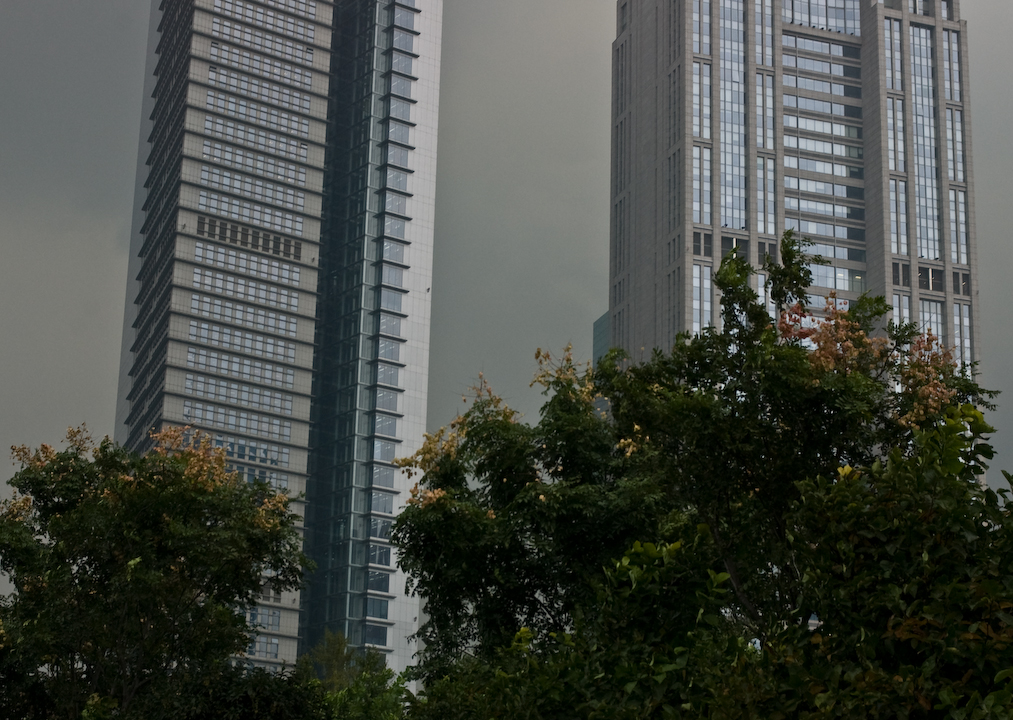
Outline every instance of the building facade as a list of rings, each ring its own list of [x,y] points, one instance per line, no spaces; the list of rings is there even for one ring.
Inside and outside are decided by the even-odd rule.
[[[344,633],[354,645],[377,647],[398,671],[412,658],[408,638],[417,628],[418,600],[406,597],[389,541],[389,524],[407,496],[406,480],[390,461],[418,448],[425,424],[442,0],[161,0],[153,1],[117,410],[116,440],[141,452],[149,447],[151,429],[186,424],[207,432],[224,448],[233,468],[249,477],[260,477],[300,499],[307,552],[319,567],[302,593],[265,591],[249,619],[258,630],[251,640],[249,660],[271,667],[294,662],[299,651],[317,643],[325,628]]]
[[[758,268],[767,254],[777,259],[779,236],[788,227],[817,243],[810,251],[829,260],[829,266],[813,266],[815,307],[832,289],[845,302],[865,292],[886,297],[896,321],[915,321],[941,338],[961,364],[977,360],[977,272],[966,22],[960,21],[960,0],[619,0],[613,56],[613,123],[610,300],[611,341],[638,359],[655,347],[670,347],[679,332],[695,332],[719,322],[719,304],[712,278],[722,256],[734,250]],[[765,277],[753,278],[761,297]]]

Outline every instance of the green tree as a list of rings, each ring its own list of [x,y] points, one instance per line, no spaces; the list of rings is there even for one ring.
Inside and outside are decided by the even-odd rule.
[[[356,653],[354,665],[354,677],[346,687],[328,696],[332,717],[336,720],[399,720],[403,717],[407,693],[402,679],[395,676],[395,672],[387,667],[384,656],[374,649]]]
[[[251,637],[244,614],[259,592],[265,571],[271,570],[271,585],[281,589],[298,587],[304,560],[288,498],[261,482],[248,482],[227,471],[223,454],[211,448],[207,438],[173,430],[160,434],[155,450],[141,457],[104,440],[95,448],[83,430],[70,431],[66,450],[14,448],[22,468],[10,482],[17,494],[0,509],[0,566],[11,578],[16,592],[0,604],[0,668],[6,682],[2,701],[9,716],[78,718],[85,709],[96,718],[111,707],[122,717],[159,717],[201,682],[220,673],[228,656],[243,653]]]
[[[424,644],[417,676],[426,681],[426,694],[412,706],[418,717],[689,717],[760,717],[787,698],[779,685],[799,678],[787,671],[793,638],[810,638],[809,620],[825,606],[811,584],[810,560],[797,543],[806,520],[809,544],[836,543],[821,520],[796,513],[808,490],[806,478],[836,477],[839,467],[878,467],[894,456],[913,462],[923,448],[916,439],[934,431],[963,405],[988,408],[991,396],[956,366],[935,338],[918,336],[915,327],[886,324],[884,301],[862,297],[845,312],[832,297],[817,323],[804,305],[809,278],[804,244],[787,233],[782,242],[782,266],[765,265],[771,295],[783,311],[774,321],[748,285],[752,269],[736,256],[725,257],[715,278],[722,297],[722,328],[680,338],[670,353],[657,353],[637,367],[616,352],[594,373],[575,366],[567,353],[558,363],[539,350],[540,382],[548,397],[537,424],[525,425],[484,383],[468,411],[428,441],[405,466],[422,477],[394,531],[402,565],[427,603],[428,620],[418,633]],[[965,431],[976,439],[961,451],[960,483],[980,472],[991,451],[980,439],[981,425],[964,418]],[[596,410],[598,397],[607,399],[611,412]]]

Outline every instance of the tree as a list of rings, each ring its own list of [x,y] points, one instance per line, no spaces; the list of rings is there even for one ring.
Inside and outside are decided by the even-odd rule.
[[[821,564],[805,548],[837,543],[818,517],[798,512],[813,477],[837,477],[839,467],[879,468],[891,458],[915,463],[929,438],[963,406],[989,408],[993,394],[979,388],[968,371],[959,371],[935,338],[919,336],[915,326],[886,323],[883,299],[862,298],[845,310],[832,296],[817,320],[805,306],[809,274],[804,243],[786,232],[781,248],[782,266],[765,265],[770,294],[781,311],[775,323],[748,284],[752,269],[733,254],[724,259],[715,279],[722,296],[722,328],[680,338],[673,348],[636,367],[617,352],[594,373],[576,366],[568,353],[558,362],[539,350],[540,382],[548,396],[537,425],[525,425],[483,382],[469,410],[431,438],[403,465],[422,477],[394,529],[401,564],[428,605],[418,676],[426,681],[426,695],[413,707],[420,717],[454,716],[583,717],[760,717],[787,697],[779,685],[799,678],[788,672],[794,639],[810,641],[809,619],[825,607],[810,581]],[[963,415],[960,422],[973,441],[959,452],[963,469],[948,479],[966,485],[991,455],[981,436],[984,424]],[[598,396],[608,400],[608,414],[595,409]]]
[[[14,448],[22,468],[10,482],[17,494],[0,510],[0,567],[9,574],[16,592],[0,605],[0,669],[7,683],[3,699],[9,716],[78,718],[86,708],[93,717],[115,707],[119,716],[157,717],[201,683],[221,673],[227,657],[245,652],[250,635],[244,612],[255,600],[267,570],[276,589],[297,588],[305,562],[288,498],[261,481],[248,482],[227,471],[223,452],[212,448],[207,437],[178,429],[162,432],[152,453],[140,457],[104,439],[96,448],[83,430],[70,430],[65,450]]]

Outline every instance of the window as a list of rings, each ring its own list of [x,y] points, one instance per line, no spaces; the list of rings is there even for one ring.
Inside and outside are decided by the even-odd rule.
[[[958,31],[943,30],[943,57],[944,94],[947,101],[961,102],[959,35]]]
[[[370,645],[387,646],[387,627],[369,624],[366,624],[364,630],[364,642]]]
[[[746,158],[748,154],[745,145],[747,136],[746,119],[745,32],[745,6],[743,0],[721,0],[720,6],[722,26],[737,27],[739,31],[723,31],[720,35],[721,66],[720,75],[720,166],[719,170],[720,194],[720,221],[724,227],[737,230],[746,229],[747,185]]]
[[[409,151],[405,148],[395,145],[388,145],[388,151],[387,160],[388,164],[395,165],[407,168],[408,166]]]
[[[938,193],[938,156],[935,122],[932,31],[928,28],[911,25],[910,29],[911,39],[912,116],[915,163],[915,206],[916,232],[919,257],[936,260],[941,258],[939,236],[938,217],[940,212]]]
[[[711,138],[711,65],[706,63],[693,62],[693,136],[707,139]]]
[[[721,254],[722,258],[734,252],[737,256],[749,261],[749,242],[747,239],[724,236],[721,239]]]
[[[413,60],[412,56],[400,52],[394,51],[391,55],[391,69],[396,72],[411,76],[413,73]]]
[[[251,203],[215,193],[202,190],[199,193],[198,209],[202,211],[217,215],[221,215],[244,222],[256,224],[282,232],[298,235],[303,235],[303,218],[280,210]]]
[[[693,264],[693,333],[700,333],[703,329],[712,325],[711,294],[711,266]]]
[[[257,128],[248,126],[208,114],[205,118],[204,130],[207,134],[268,152],[274,152],[285,157],[306,161],[308,156],[308,145],[286,137]]]
[[[298,135],[308,139],[310,125],[308,120],[298,115],[288,113],[269,106],[259,105],[245,99],[211,90],[207,91],[206,107],[224,115],[229,115],[277,130]]]
[[[756,162],[756,232],[772,235],[777,232],[774,221],[777,208],[777,198],[775,194],[774,168],[777,161],[773,158],[757,157]]]
[[[385,599],[366,597],[366,616],[384,619],[388,619],[388,609],[389,601]]]
[[[291,389],[294,384],[294,371],[290,368],[262,362],[246,357],[226,354],[191,346],[187,353],[187,366],[219,374]]]
[[[378,518],[371,518],[370,523],[370,537],[378,538],[385,540],[389,540],[392,525],[392,521]]]
[[[394,95],[400,96],[406,98],[412,98],[412,80],[400,75],[392,75],[390,79],[390,92]]]
[[[194,267],[192,284],[194,288],[217,293],[286,310],[292,312],[298,312],[299,294],[289,290],[257,282],[246,278]]]
[[[392,416],[376,414],[374,425],[376,434],[391,437],[397,437],[397,418]]]
[[[376,392],[376,408],[380,410],[384,410],[392,412],[398,412],[398,399],[399,393],[391,390],[378,389]]]
[[[297,42],[270,34],[257,29],[229,21],[215,16],[212,20],[212,36],[227,39],[239,44],[308,65],[312,65],[314,56],[313,48]]]
[[[377,382],[383,384],[395,386],[399,386],[399,367],[382,363],[378,363],[377,368]]]
[[[410,134],[411,126],[392,120],[388,121],[388,139],[395,142],[401,143],[405,145],[410,145]]]
[[[407,191],[408,177],[408,173],[390,168],[388,168],[386,176],[386,187],[392,189],[403,191]]]
[[[711,147],[693,146],[693,222],[701,224],[710,225],[712,221],[711,192]]]
[[[185,377],[184,390],[188,394],[281,414],[292,415],[293,396],[253,386],[241,384],[210,376],[188,373]]]
[[[966,191],[950,189],[949,193],[951,258],[952,262],[959,264],[968,264],[968,244],[966,198]]]
[[[946,108],[946,117],[948,175],[950,181],[965,182],[964,159],[963,124],[962,112],[960,109]]]
[[[301,271],[299,267],[248,253],[201,242],[197,242],[195,246],[194,259],[197,263],[204,264],[262,278],[274,282],[298,287],[300,283]],[[241,244],[249,245],[249,228],[238,228],[241,239]],[[198,217],[198,234],[204,234],[205,218]]]
[[[405,264],[405,244],[394,240],[383,239],[383,260],[394,262]]]
[[[280,627],[281,611],[276,609],[272,610],[260,608],[252,608],[248,614],[248,621],[251,626],[272,631],[279,631]]]
[[[391,97],[389,101],[389,113],[390,117],[405,121],[410,123],[411,117],[411,103],[405,100],[394,97]]]
[[[910,287],[911,280],[910,273],[910,265],[903,263],[895,263],[892,264],[892,278],[894,286],[899,286]]]
[[[408,199],[406,196],[392,192],[386,192],[384,205],[385,211],[401,215],[407,215],[407,205]]]
[[[373,466],[372,480],[373,486],[393,488],[395,472],[393,468],[384,466]]]
[[[402,312],[402,306],[403,294],[394,290],[386,288],[381,288],[380,293],[380,306],[382,309],[394,312]]]
[[[272,638],[256,637],[248,650],[248,654],[252,655],[259,658],[272,659],[277,659],[279,655],[279,642],[277,638]]]
[[[755,61],[758,66],[773,66],[773,24],[774,20],[772,0],[757,0],[755,7],[754,21],[755,29],[754,43],[755,47]]]
[[[256,355],[288,362],[295,362],[296,356],[296,345],[278,339],[244,332],[233,328],[195,321],[191,321],[188,336],[190,340]]]
[[[903,99],[887,98],[888,159],[889,163],[889,170],[899,172],[906,173],[903,106]]]
[[[885,78],[887,90],[903,91],[902,74],[901,21],[887,17],[884,21],[884,35],[886,66]]]
[[[378,342],[378,357],[389,360],[398,361],[400,356],[400,349],[401,343],[391,340],[381,338]]]
[[[413,30],[414,28],[415,13],[405,8],[399,7],[395,7],[394,14],[394,25],[398,27]]]
[[[380,571],[370,570],[368,573],[368,579],[367,588],[372,591],[390,593],[390,573]]]
[[[909,295],[893,294],[893,322],[896,324],[907,323],[911,322],[911,299]]]
[[[922,332],[930,333],[939,338],[943,337],[945,332],[943,324],[943,303],[938,301],[926,300],[922,299],[919,304],[919,325]]]
[[[410,53],[414,53],[414,36],[410,33],[394,28],[393,33],[392,44],[394,48]]]
[[[393,217],[388,215],[384,217],[384,226],[383,231],[385,235],[393,238],[404,239],[406,230],[406,221],[401,218]]]
[[[246,23],[253,24],[272,29],[279,33],[312,43],[315,35],[315,25],[292,19],[282,14],[269,10],[238,0],[214,0],[213,9],[218,13],[231,16]]]
[[[380,313],[380,318],[379,333],[396,336],[401,336],[401,318],[383,313]]]
[[[713,253],[713,248],[712,235],[708,233],[693,232],[693,253],[696,255],[702,255],[706,257],[712,257]]]
[[[291,440],[291,422],[210,404],[184,400],[183,420],[189,423],[200,424],[255,435],[262,436],[277,440],[287,441]]]
[[[280,334],[287,334],[294,337],[297,333],[297,320],[285,314],[272,312],[259,307],[245,305],[206,295],[194,294],[191,297],[191,313],[239,325],[244,325],[257,330]]]
[[[971,308],[969,304],[963,303],[953,303],[953,337],[954,353],[961,369],[973,362],[971,327]]]
[[[763,149],[774,150],[775,119],[774,110],[774,80],[772,76],[757,73],[756,78],[756,140],[758,148]]]
[[[709,56],[711,52],[711,6],[710,0],[692,0],[692,32],[693,52]]]
[[[391,549],[389,546],[385,546],[370,544],[369,549],[369,563],[377,565],[387,566],[391,566]]]
[[[393,462],[397,454],[398,445],[393,442],[376,439],[373,443],[373,460],[390,463]]]
[[[384,264],[381,270],[381,280],[383,284],[390,285],[396,287],[403,287],[404,281],[404,270],[396,266]]]
[[[238,73],[228,69],[211,66],[208,72],[208,82],[235,93],[267,102],[304,113],[309,113],[311,108],[311,100],[309,95],[292,89],[285,85],[276,85],[256,77]]]
[[[890,187],[890,208],[891,252],[895,254],[907,255],[909,251],[908,242],[907,219],[907,181],[891,179],[889,183]]]

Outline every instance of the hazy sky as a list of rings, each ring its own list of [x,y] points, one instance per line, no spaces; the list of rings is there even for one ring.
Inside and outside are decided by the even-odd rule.
[[[533,416],[540,397],[528,387],[536,347],[559,349],[571,341],[579,357],[590,358],[592,322],[607,308],[610,45],[614,32],[614,0],[446,0],[436,230],[429,425],[434,428],[449,421],[460,407],[460,397],[481,371],[514,406]],[[58,441],[67,426],[86,421],[98,436],[112,431],[148,10],[145,0],[5,0],[0,11],[0,284],[0,446]],[[973,132],[983,328],[984,385],[1006,390],[1005,408],[993,417],[1006,466],[1013,466],[1013,337],[1005,311],[1013,298],[1013,247],[1004,230],[1013,226],[1008,177],[1013,169],[1013,142],[1010,138],[1013,5],[1009,0],[962,0],[962,11],[969,24]],[[12,474],[13,465],[1,464],[0,481]]]

